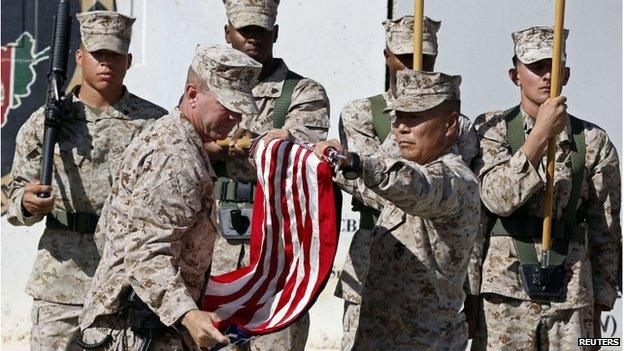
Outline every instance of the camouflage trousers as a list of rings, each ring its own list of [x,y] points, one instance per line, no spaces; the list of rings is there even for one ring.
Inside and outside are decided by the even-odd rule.
[[[484,294],[482,298],[482,307],[479,312],[479,319],[476,334],[472,346],[472,351],[489,350],[503,351],[508,350],[542,350],[560,350],[564,351],[577,350],[585,350],[577,345],[577,339],[593,337],[593,306],[587,306],[576,309],[559,310],[551,307],[547,304],[542,304],[530,301],[524,301],[493,294]]]
[[[234,351],[304,351],[307,340],[310,322],[308,313],[307,313],[286,329],[270,334],[259,337],[244,345],[236,346],[232,345],[221,350]]]
[[[344,301],[343,324],[343,332],[341,340],[341,351],[348,351],[352,350],[359,321],[360,311],[361,304],[354,303],[346,300]]]
[[[80,313],[82,309],[82,305],[75,305],[61,304],[35,299],[33,303],[31,314],[32,327],[31,332],[30,347],[32,351],[46,351],[69,350],[67,351],[82,350],[73,341],[79,332],[78,319]]]

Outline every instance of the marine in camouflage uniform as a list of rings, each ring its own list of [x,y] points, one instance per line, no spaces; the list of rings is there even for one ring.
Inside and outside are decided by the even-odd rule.
[[[514,67],[510,72],[513,82],[521,88],[521,104],[515,110],[519,119],[518,134],[524,137],[524,144],[515,152],[511,153],[508,115],[512,117],[510,110],[486,113],[476,119],[475,126],[480,142],[480,156],[474,161],[481,184],[482,202],[493,215],[511,218],[518,215],[525,224],[533,218],[537,224],[533,234],[537,254],[541,252],[541,221],[543,215],[546,159],[545,152],[548,137],[556,137],[553,215],[553,233],[558,222],[566,220],[564,213],[573,197],[573,183],[581,179],[577,202],[571,205],[572,212],[577,212],[575,224],[565,228],[567,239],[556,237],[568,251],[563,264],[565,271],[563,296],[548,300],[536,299],[525,292],[519,277],[519,257],[514,237],[497,233],[495,228],[487,237],[482,265],[471,266],[471,275],[475,282],[479,281],[482,304],[476,339],[473,344],[475,350],[571,350],[580,349],[576,342],[579,337],[599,337],[593,330],[600,330],[600,312],[612,309],[617,293],[619,258],[621,252],[620,203],[620,177],[618,155],[606,132],[595,124],[575,118],[566,113],[565,98],[549,99],[550,73],[554,32],[551,27],[533,27],[512,34],[515,47]],[[573,176],[575,152],[583,164],[578,178]],[[569,77],[569,68],[565,67],[562,74],[563,86]],[[584,151],[578,141],[581,134],[584,138]],[[573,229],[581,234],[578,238],[574,235]],[[562,59],[565,66],[565,44]],[[534,144],[541,147],[535,152]]]
[[[278,26],[275,25],[279,1],[231,1],[224,1],[228,23],[225,27],[226,40],[232,47],[245,53],[263,64],[263,69],[252,91],[259,113],[254,115],[245,114],[237,130],[231,135],[234,141],[243,136],[253,137],[268,132],[270,136],[288,138],[303,142],[315,142],[326,139],[330,121],[329,100],[323,87],[317,82],[311,79],[302,77],[291,71],[282,59],[273,57],[272,46],[277,37]],[[307,313],[290,327],[278,332],[254,339],[247,345],[230,348],[258,350],[304,350],[309,328],[309,317]],[[211,159],[218,163],[214,168],[226,170],[218,176],[225,176],[235,183],[243,182],[256,185],[256,169],[248,158],[247,152],[233,146],[228,150],[213,148],[217,151],[211,153]],[[216,240],[212,273],[216,275],[230,272],[249,264],[249,241],[229,241],[220,236]],[[219,197],[222,191],[218,191],[217,200],[225,200]],[[237,199],[242,204],[250,202]],[[286,100],[286,105],[278,106]],[[280,118],[282,123],[275,121]],[[281,113],[281,118],[275,116]]]
[[[137,335],[130,329],[129,320],[136,311],[134,307],[124,315],[128,295],[133,291],[148,308],[163,329],[153,341],[151,350],[199,350],[199,346],[211,346],[204,342],[200,343],[196,325],[189,324],[187,317],[193,314],[216,331],[211,325],[215,315],[197,310],[201,305],[212,259],[213,246],[217,235],[216,230],[214,191],[215,176],[203,143],[225,137],[240,120],[240,115],[257,112],[251,93],[251,86],[261,68],[260,64],[239,52],[224,46],[209,46],[199,45],[189,71],[184,97],[180,106],[154,124],[152,128],[133,141],[123,156],[120,173],[113,186],[111,194],[104,207],[96,235],[104,237],[102,258],[87,297],[80,321],[84,341],[90,343],[100,342],[109,334],[113,339],[105,348],[111,350],[139,350],[148,339],[143,335]]]
[[[16,150],[11,175],[8,221],[12,224],[30,226],[46,218],[46,228],[40,240],[34,267],[26,288],[27,293],[33,297],[31,343],[31,350],[57,350],[78,349],[72,342],[78,332],[78,317],[88,288],[100,257],[94,242],[93,233],[104,202],[108,195],[123,153],[132,139],[167,111],[130,93],[122,84],[130,58],[128,50],[134,19],[114,12],[99,11],[77,14],[83,46],[77,51],[77,62],[83,69],[82,84],[76,87],[66,98],[53,159],[53,178],[50,199],[36,200],[49,203],[49,210],[31,214],[26,208],[30,189],[36,188],[41,169],[45,115],[43,107],[33,113],[19,131],[16,142]],[[110,100],[97,107],[90,106],[91,99],[83,101],[85,92],[101,97],[110,92],[118,94],[115,101]],[[113,78],[99,78],[94,71],[113,73]]]
[[[341,144],[348,149],[355,150],[361,155],[367,156],[377,155],[381,157],[400,157],[400,152],[396,140],[390,130],[390,124],[387,114],[382,115],[373,104],[378,99],[381,108],[387,106],[393,98],[396,84],[396,71],[413,67],[413,16],[405,16],[395,20],[387,20],[383,22],[386,33],[386,47],[383,52],[390,71],[390,89],[382,94],[369,98],[355,100],[346,104],[341,113],[340,128]],[[360,212],[360,226],[353,237],[346,260],[337,285],[335,295],[344,300],[342,350],[351,350],[358,324],[362,284],[368,270],[370,232],[382,207],[368,208],[355,198],[352,202],[353,210]],[[423,23],[423,71],[433,71],[438,51],[437,34],[441,23],[424,16]],[[461,114],[459,135],[457,142],[459,152],[468,165],[477,151],[477,139],[469,119]],[[377,121],[372,114],[380,114]],[[384,122],[384,127],[378,126],[379,122]]]
[[[362,302],[358,325],[352,349],[433,350],[459,350],[465,347],[468,339],[464,316],[460,312],[464,298],[463,286],[469,258],[478,224],[474,218],[479,216],[478,182],[475,176],[458,154],[456,139],[459,128],[459,85],[462,77],[442,74],[402,70],[397,73],[397,96],[386,109],[393,111],[393,134],[400,142],[401,158],[370,156],[362,156],[355,163],[353,153],[347,153],[348,165],[337,177],[339,185],[369,206],[379,205],[383,208],[370,239],[369,267],[361,292]],[[360,182],[349,181],[347,171],[359,174]],[[322,154],[323,142],[317,148],[317,154]],[[339,149],[343,147],[329,144]]]

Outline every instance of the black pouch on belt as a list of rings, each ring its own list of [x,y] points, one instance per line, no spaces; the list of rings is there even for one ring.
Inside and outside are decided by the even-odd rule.
[[[128,319],[132,332],[137,335],[144,338],[154,338],[162,335],[168,332],[174,332],[174,329],[168,327],[161,322],[159,317],[152,311],[149,308],[138,296],[135,292],[132,292],[128,300],[129,314]]]

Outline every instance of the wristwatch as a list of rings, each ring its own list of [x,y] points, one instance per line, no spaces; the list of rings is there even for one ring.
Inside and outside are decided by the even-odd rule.
[[[343,169],[343,173],[344,177],[348,180],[353,180],[358,178],[361,169],[359,156],[355,153],[350,153],[351,158],[349,163],[346,168]]]

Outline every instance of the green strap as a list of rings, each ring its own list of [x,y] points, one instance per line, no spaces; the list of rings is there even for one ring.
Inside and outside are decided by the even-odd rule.
[[[382,143],[389,134],[391,129],[389,118],[389,112],[382,112],[387,106],[386,101],[382,94],[380,94],[368,98],[371,105],[373,126],[376,134],[379,138]]]
[[[291,71],[288,71],[282,89],[281,95],[275,100],[272,118],[274,128],[282,128],[292,100],[292,94],[296,85],[303,77]],[[233,197],[232,193],[233,189],[231,184],[225,163],[225,161],[217,161],[212,163],[213,168],[218,178],[216,183],[215,190],[216,196],[220,196],[223,187],[227,187],[228,199]]]
[[[507,124],[507,140],[510,146],[512,156],[521,148],[525,140],[524,127],[522,115],[520,108],[520,106],[516,106],[516,107],[512,109],[507,111],[505,119]]]
[[[275,100],[273,112],[273,128],[279,129],[284,126],[285,118],[288,113],[292,100],[292,95],[295,87],[303,77],[291,71],[288,71],[287,75],[282,88],[282,92],[280,96]]]
[[[577,204],[580,197],[580,191],[584,174],[585,154],[585,140],[583,122],[575,117],[570,116],[573,138],[573,150],[571,150],[572,176],[572,187],[569,201],[563,212],[561,219],[552,221],[552,233],[553,243],[551,249],[550,264],[559,265],[563,263],[567,254],[569,241],[575,241],[584,245],[585,237],[584,229],[577,224]],[[526,209],[522,208],[516,211],[517,215],[506,217],[496,217],[489,226],[490,236],[513,236],[514,244],[519,259],[522,264],[538,264],[537,255],[533,238],[541,237],[542,225],[542,218],[533,217],[522,215]],[[521,148],[525,141],[524,125],[520,107],[516,106],[506,112],[507,138],[513,156]]]
[[[375,133],[379,138],[382,143],[389,134],[391,128],[389,120],[389,113],[382,112],[387,106],[386,101],[382,94],[380,94],[367,98],[371,104],[372,120]],[[379,211],[376,210],[365,205],[354,196],[352,199],[352,210],[355,211],[360,212],[360,228],[367,230],[372,230],[379,215]]]

